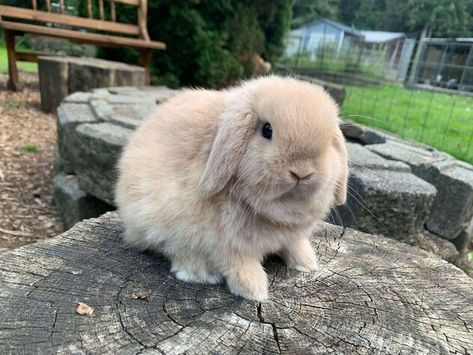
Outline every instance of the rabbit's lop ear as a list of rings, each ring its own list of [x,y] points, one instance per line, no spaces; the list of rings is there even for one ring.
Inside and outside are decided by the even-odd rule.
[[[335,201],[336,205],[342,205],[346,203],[347,197],[348,179],[349,175],[348,168],[348,162],[346,146],[342,132],[339,130],[336,135],[334,142],[334,147],[338,154],[337,159],[340,159],[340,163],[341,165],[336,187],[335,196]]]
[[[235,173],[243,154],[246,150],[248,143],[249,136],[254,132],[258,121],[256,115],[251,113],[249,109],[242,109],[241,105],[230,103],[224,110],[219,118],[219,124],[204,171],[200,179],[199,186],[199,191],[202,196],[209,197],[218,193],[224,188]]]

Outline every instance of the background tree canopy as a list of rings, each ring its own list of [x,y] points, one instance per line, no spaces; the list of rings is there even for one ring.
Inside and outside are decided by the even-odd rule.
[[[318,18],[325,17],[342,22],[347,25],[352,25],[359,29],[368,30],[380,30],[420,34],[424,29],[426,36],[443,37],[473,37],[473,0],[296,0],[294,6],[294,15],[293,28]]]
[[[267,60],[272,61],[282,54],[284,47],[284,37],[290,24],[293,0],[148,0],[148,29],[151,38],[165,42],[168,50],[154,52],[153,59],[154,74],[159,82],[171,86],[192,85],[210,87],[221,87],[249,74],[251,70],[247,65],[247,60],[252,54],[257,53]],[[121,58],[138,62],[138,53],[128,49],[100,50],[100,56],[107,58]],[[136,13],[128,8],[117,8],[118,21],[135,21]],[[86,2],[82,1],[80,11],[86,13]]]
[[[210,87],[220,87],[252,73],[248,64],[248,57],[255,53],[259,54],[266,60],[274,62],[284,49],[284,37],[291,24],[293,28],[298,27],[316,19],[326,17],[360,29],[404,32],[419,36],[422,31],[425,36],[444,37],[473,37],[473,0],[258,0],[148,0],[148,27],[151,38],[165,42],[168,50],[154,53],[154,74],[160,83],[172,86],[192,85]],[[122,58],[129,61],[138,61],[138,54],[129,49],[107,50],[100,51],[101,56],[108,58]],[[135,21],[136,12],[124,7],[116,9],[120,21]],[[86,13],[86,1],[79,1],[80,12]],[[4,0],[13,2],[22,0]]]

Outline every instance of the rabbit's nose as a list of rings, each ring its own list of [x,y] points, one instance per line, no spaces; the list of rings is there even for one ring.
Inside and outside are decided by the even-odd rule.
[[[292,168],[294,169],[290,169],[290,176],[298,181],[309,179],[308,178],[313,175],[313,172],[307,169],[296,169]]]

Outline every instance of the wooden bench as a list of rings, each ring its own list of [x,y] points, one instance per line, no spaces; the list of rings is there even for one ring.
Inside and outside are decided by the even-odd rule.
[[[64,0],[60,0],[57,4],[59,8],[57,12],[52,11],[52,0],[46,0],[46,11],[39,9],[37,0],[32,0],[32,9],[0,5],[0,28],[5,29],[5,37],[8,55],[8,69],[9,75],[8,88],[12,90],[21,90],[16,62],[21,61],[37,62],[37,57],[34,53],[20,52],[15,51],[15,36],[27,33],[67,39],[79,43],[87,43],[103,47],[130,47],[139,51],[142,64],[145,68],[148,83],[153,48],[163,50],[167,47],[164,43],[150,40],[147,30],[147,0],[98,0],[98,8],[99,18],[94,18],[93,0],[87,0],[88,18],[76,16],[66,13]],[[116,9],[116,3],[137,8],[137,24],[117,22]],[[108,2],[110,10],[110,16],[106,19],[104,1]],[[94,32],[83,32],[85,28]]]

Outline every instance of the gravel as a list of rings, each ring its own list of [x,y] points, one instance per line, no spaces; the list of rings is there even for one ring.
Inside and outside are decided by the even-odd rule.
[[[0,75],[0,251],[11,249],[46,238],[52,237],[62,232],[64,228],[53,203],[52,171],[53,167],[53,155],[56,144],[56,118],[52,115],[41,112],[37,75],[21,73],[21,79],[25,86],[24,90],[19,93],[11,92],[5,89],[7,79],[6,75]]]

